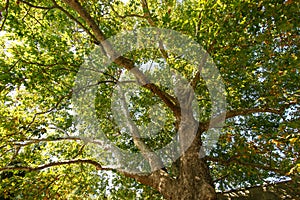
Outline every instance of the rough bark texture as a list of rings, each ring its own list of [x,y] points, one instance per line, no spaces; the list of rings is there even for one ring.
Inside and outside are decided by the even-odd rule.
[[[201,154],[201,144],[200,137],[196,136],[190,147],[185,151],[180,159],[180,172],[178,186],[178,190],[174,199],[205,199],[209,200],[211,199],[215,199],[215,193],[213,184],[206,161]],[[193,130],[191,125],[189,128],[185,128],[184,132],[185,138],[190,137],[194,135]]]
[[[148,175],[143,176],[139,174],[135,174],[123,173],[125,176],[134,178],[135,179],[143,184],[150,186],[159,191],[163,195],[165,199],[176,200],[212,200],[216,199],[216,195],[213,182],[208,167],[207,162],[202,154],[201,149],[201,142],[199,134],[203,132],[203,126],[197,126],[196,121],[193,121],[193,123],[186,124],[182,123],[179,129],[181,137],[188,136],[193,139],[189,147],[182,155],[179,160],[179,167],[177,176],[174,176],[167,172],[162,169],[154,172]],[[184,145],[188,143],[189,141],[183,138],[182,144]],[[194,135],[196,137],[191,137]]]
[[[167,199],[178,200],[211,200],[216,199],[216,195],[213,182],[211,177],[207,163],[204,157],[204,152],[201,151],[202,143],[200,137],[206,128],[195,121],[191,113],[188,109],[183,107],[181,111],[179,131],[180,142],[182,151],[182,156],[180,157],[179,170],[179,174],[176,179],[172,181],[173,183],[173,187],[166,188],[160,191]]]

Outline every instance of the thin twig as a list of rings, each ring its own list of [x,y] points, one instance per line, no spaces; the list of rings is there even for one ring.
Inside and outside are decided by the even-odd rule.
[[[20,0],[19,1],[33,8],[42,9],[44,10],[48,10],[56,8],[56,6],[55,5],[50,7],[46,7],[34,5],[26,1]]]
[[[1,25],[0,30],[1,32],[3,28],[6,21],[8,15],[9,1],[10,0],[6,0],[6,5],[4,9],[6,13],[5,14],[4,19]]]

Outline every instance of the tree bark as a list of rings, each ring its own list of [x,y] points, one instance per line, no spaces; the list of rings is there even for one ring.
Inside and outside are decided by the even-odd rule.
[[[181,123],[179,128],[179,132],[181,139],[181,144],[182,148],[189,144],[188,149],[183,152],[180,158],[180,163],[179,176],[171,182],[173,182],[172,187],[164,189],[160,191],[166,199],[177,200],[212,200],[216,199],[216,194],[215,189],[209,170],[208,165],[201,147],[202,146],[201,137],[200,137],[204,130],[204,126],[199,126],[195,120],[191,121],[191,117],[188,121],[189,123],[185,124],[185,122]],[[192,142],[187,140],[190,138],[194,138]]]
[[[178,181],[176,182],[175,187],[161,192],[167,199],[176,200],[212,200],[216,199],[216,195],[214,187],[210,177],[207,165],[205,159],[193,159],[193,161],[189,161],[189,169],[181,170],[182,174]]]
[[[177,95],[178,101],[180,105],[181,110],[180,115],[176,116],[179,122],[178,130],[181,150],[180,165],[178,180],[177,182],[175,191],[167,191],[175,194],[168,199],[177,200],[211,200],[216,199],[216,194],[215,189],[212,178],[210,174],[207,162],[205,158],[205,152],[203,151],[201,137],[202,133],[207,129],[207,125],[199,123],[194,117],[193,114],[192,102],[193,100],[193,92],[192,88],[188,87],[183,87],[179,86],[178,89],[179,95]]]
[[[182,154],[178,161],[179,161],[179,166],[178,173],[174,178],[174,174],[167,172],[162,169],[154,172],[149,175],[145,176],[141,176],[137,174],[132,176],[131,174],[124,174],[125,176],[134,178],[139,182],[143,184],[147,185],[159,191],[163,195],[165,199],[174,200],[213,200],[217,199],[215,189],[212,178],[210,174],[207,162],[204,153],[202,149],[201,135],[205,130],[205,125],[198,126],[198,122],[189,120],[189,123],[180,123],[179,130],[179,134],[181,138],[182,136],[181,146],[188,145],[188,149],[182,149]],[[193,138],[193,140],[189,141],[183,137]]]

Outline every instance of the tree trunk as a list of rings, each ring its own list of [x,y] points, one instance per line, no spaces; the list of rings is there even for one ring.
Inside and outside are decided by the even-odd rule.
[[[207,165],[204,159],[194,159],[194,161],[190,162],[190,168],[186,170],[181,171],[182,175],[176,183],[174,188],[162,192],[167,199],[178,200],[212,200],[216,199],[216,195],[214,187],[210,177]],[[168,193],[166,195],[163,193]]]
[[[173,180],[171,185],[165,187],[160,191],[166,199],[179,200],[212,200],[216,199],[216,194],[212,180],[209,171],[205,158],[199,158],[199,154],[195,154],[189,149],[186,153],[184,157],[181,158],[181,165],[180,174],[178,178]]]
[[[204,127],[199,125],[196,121],[190,119],[185,123],[182,119],[179,129],[180,140],[182,149],[186,149],[180,158],[180,163],[179,176],[171,182],[173,182],[172,187],[166,187],[160,191],[166,199],[179,200],[212,200],[216,199],[216,194],[214,186],[204,154],[202,150],[201,133],[204,132]],[[189,141],[190,137],[194,140]]]
[[[175,188],[165,188],[166,191],[161,191],[162,194],[169,199],[176,200],[212,200],[216,199],[216,194],[214,186],[205,157],[205,153],[202,149],[202,145],[201,136],[203,132],[207,129],[206,125],[200,123],[194,118],[193,113],[192,103],[193,97],[193,92],[192,88],[181,87],[179,84],[177,88],[176,88],[179,95],[177,95],[178,101],[180,105],[181,110],[180,115],[176,116],[178,124],[178,128],[180,147],[181,151],[179,175],[177,177],[175,185],[174,183]]]

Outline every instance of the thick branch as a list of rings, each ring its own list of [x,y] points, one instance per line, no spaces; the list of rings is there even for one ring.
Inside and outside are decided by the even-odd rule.
[[[78,24],[81,28],[83,28],[84,31],[93,39],[95,43],[99,45],[99,42],[96,42],[97,40],[95,36],[91,33],[89,29],[82,24],[82,23],[66,10],[57,4],[55,0],[52,0],[52,1],[56,8],[60,10],[64,13],[72,20]]]
[[[106,39],[107,39],[102,31],[101,31],[96,23],[89,14],[80,4],[77,0],[64,0],[64,2],[77,12],[85,22],[86,22],[93,32],[97,41],[99,41],[103,47],[106,53],[110,58],[113,61],[118,65],[123,67],[128,70],[129,70],[133,73],[140,84],[144,87],[151,90],[154,94],[158,95],[173,112],[178,115],[180,112],[179,107],[175,106],[174,99],[170,95],[163,91],[157,86],[149,81],[147,77],[139,69],[134,66],[134,62],[131,60],[124,57],[120,55],[115,51],[111,45]]]
[[[139,131],[135,124],[131,119],[131,117],[127,107],[127,103],[123,91],[120,89],[119,91],[121,96],[120,100],[121,106],[121,111],[123,111],[124,117],[126,121],[133,139],[134,143],[136,146],[141,152],[144,157],[149,163],[152,171],[155,171],[160,169],[163,168],[163,164],[161,160],[141,139],[141,137],[139,133]]]
[[[166,189],[166,187],[171,187],[169,186],[173,185],[171,180],[167,173],[163,171],[157,171],[149,175],[150,174],[136,174],[132,173],[124,172],[121,170],[117,170],[119,173],[129,178],[133,178],[138,181],[142,183],[150,186],[158,190],[159,191]],[[87,159],[77,159],[75,160],[71,160],[56,162],[46,164],[35,167],[25,166],[9,166],[0,168],[0,172],[7,171],[11,171],[18,170],[31,172],[32,171],[38,171],[46,169],[52,167],[65,165],[78,164],[90,164],[94,166],[95,166],[96,170],[111,171],[112,171],[116,170],[116,169],[104,167],[99,163],[93,160]]]
[[[93,160],[85,159],[79,159],[75,160],[71,160],[56,162],[46,164],[35,167],[25,166],[9,166],[0,168],[0,171],[10,171],[14,170],[31,171],[38,171],[52,167],[57,166],[75,164],[80,164],[80,163],[84,164],[84,163],[93,165],[95,166],[97,170],[114,170],[111,168],[106,168],[101,166],[101,164]]]
[[[177,189],[178,183],[176,179],[172,179],[167,173],[161,170],[158,170],[149,175],[143,175],[139,173],[140,174],[135,174],[124,172],[119,172],[122,174],[127,177],[132,178],[139,182],[143,184],[151,187],[162,193],[165,190],[174,191]],[[171,196],[165,196],[166,198],[170,199],[173,197]],[[172,193],[169,193],[169,195],[172,195]]]
[[[282,109],[264,108],[253,108],[249,109],[237,110],[228,111],[225,113],[223,113],[216,117],[212,119],[208,122],[207,123],[218,126],[219,123],[223,121],[224,117],[224,115],[226,115],[225,118],[226,119],[232,118],[238,116],[243,116],[255,113],[269,113],[278,114],[278,115],[282,114],[283,110]]]
[[[263,112],[266,113],[281,114],[282,112],[282,110],[269,108],[253,108],[251,109],[239,110],[231,111],[227,112],[226,115],[226,119],[241,115],[248,115],[250,114]]]

